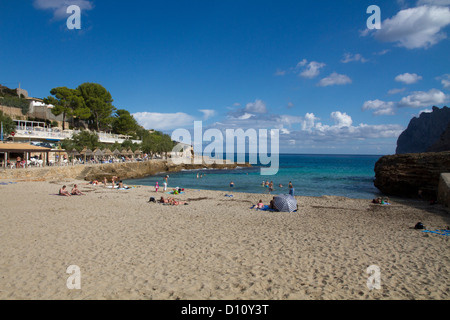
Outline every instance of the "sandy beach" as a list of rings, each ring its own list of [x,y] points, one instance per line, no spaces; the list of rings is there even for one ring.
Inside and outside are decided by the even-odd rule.
[[[115,190],[71,180],[51,181],[24,181],[0,180],[0,299],[152,299],[159,300],[230,299],[293,300],[338,299],[360,300],[375,299],[429,299],[446,300],[450,298],[450,262],[449,237],[412,229],[419,220],[430,230],[443,229],[450,225],[450,215],[444,207],[414,200],[391,199],[391,205],[377,205],[365,200],[326,196],[317,198],[297,196],[299,211],[292,213],[266,212],[249,209],[261,199],[267,205],[272,196],[255,194],[233,193],[233,197],[224,197],[227,192],[188,190],[175,198],[186,201],[189,205],[171,206],[148,202],[150,197],[160,198],[163,192],[155,193],[153,187],[138,187],[126,190]],[[381,289],[368,290],[366,269],[373,264],[380,268]],[[65,271],[72,265],[78,266],[81,273],[81,289],[68,289],[67,280],[71,275]],[[56,195],[63,183],[71,189],[74,183],[78,184],[84,196],[65,197]]]

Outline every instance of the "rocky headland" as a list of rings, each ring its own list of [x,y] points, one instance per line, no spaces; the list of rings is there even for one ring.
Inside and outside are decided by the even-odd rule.
[[[379,159],[375,165],[375,179],[374,184],[383,194],[405,197],[418,197],[420,189],[422,192],[422,197],[426,199],[437,199],[438,187],[441,173],[450,172],[450,151],[444,152],[436,152],[416,153],[384,156]]]

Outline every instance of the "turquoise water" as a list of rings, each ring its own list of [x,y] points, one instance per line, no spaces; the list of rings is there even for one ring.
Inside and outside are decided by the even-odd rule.
[[[312,155],[280,154],[279,158],[280,162],[278,174],[271,176],[260,176],[260,167],[256,166],[249,168],[240,168],[232,170],[217,170],[209,169],[184,171],[175,173],[169,173],[168,188],[178,187],[192,189],[222,190],[231,193],[230,182],[234,182],[233,192],[262,193],[268,193],[268,188],[261,187],[262,181],[270,180],[274,182],[274,190],[271,194],[287,194],[289,180],[293,183],[296,196],[315,196],[330,195],[364,199],[371,199],[381,194],[373,184],[375,163],[382,156],[368,155]],[[163,178],[166,173],[139,179],[132,179],[124,181],[127,185],[138,185],[155,186],[157,180],[161,189],[163,185]],[[197,179],[197,174],[204,176]],[[279,184],[283,185],[280,189]]]

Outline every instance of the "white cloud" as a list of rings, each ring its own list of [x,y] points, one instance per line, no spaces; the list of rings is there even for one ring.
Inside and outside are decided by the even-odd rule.
[[[257,99],[255,102],[249,103],[246,105],[245,110],[246,112],[255,113],[267,113],[266,103],[265,105],[264,101],[260,100],[259,100]]]
[[[288,102],[287,107],[289,109],[293,108],[294,106],[295,105],[291,102]]]
[[[413,74],[407,73],[403,73],[405,74],[401,74],[395,77],[395,81],[400,82],[407,84],[413,84],[417,82],[422,79],[422,76],[420,76],[414,73]]]
[[[304,59],[297,64],[297,68],[298,68],[302,67],[306,65],[308,61],[305,59]]]
[[[57,20],[64,19],[70,16],[67,13],[67,8],[71,5],[76,5],[80,7],[81,11],[85,10],[89,10],[93,9],[93,1],[89,0],[33,0],[33,4],[36,9],[53,11],[53,18]]]
[[[437,80],[440,80],[442,85],[445,89],[450,89],[450,74],[445,74],[442,76],[437,78]]]
[[[299,75],[305,78],[313,78],[319,75],[320,73],[320,69],[321,69],[326,66],[326,65],[327,64],[314,61],[312,61],[307,64],[305,69]]]
[[[390,52],[392,50],[386,49],[379,52],[373,54],[377,55],[384,55]]]
[[[276,76],[282,76],[286,75],[286,71],[285,70],[277,69],[275,73],[273,74]]]
[[[415,108],[426,107],[443,104],[449,100],[449,95],[444,94],[442,91],[436,89],[432,89],[427,92],[421,91],[414,92],[410,95],[403,98],[401,100],[398,104],[399,107],[408,107]]]
[[[381,100],[375,99],[377,100],[372,100],[366,101],[363,105],[362,109],[363,111],[368,110],[374,110],[373,114],[376,115],[392,115],[394,114],[395,104],[394,102],[386,102]]]
[[[361,54],[355,54],[353,55],[349,53],[345,53],[347,54],[344,54],[344,58],[340,61],[343,63],[347,63],[357,61],[355,62],[359,61],[363,63],[367,62],[368,60],[364,58]]]
[[[140,112],[132,114],[138,123],[146,129],[165,130],[175,129],[187,126],[192,125],[195,120],[193,116],[181,112],[175,113],[165,113],[143,112]]]
[[[332,119],[335,121],[335,125],[339,128],[345,127],[349,127],[351,126],[353,122],[351,117],[344,112],[344,113],[339,112],[341,111],[335,111],[337,112],[332,112],[331,115]]]
[[[446,34],[441,30],[450,24],[450,11],[448,7],[443,7],[423,5],[423,6],[402,10],[393,17],[382,22],[381,29],[377,30],[374,35],[379,40],[385,42],[393,42],[398,44],[398,46],[410,49],[421,48],[428,48],[436,44],[440,41],[446,38]]]
[[[203,119],[206,120],[212,117],[216,114],[215,110],[209,109],[200,109],[199,111],[203,113]]]
[[[400,88],[402,89],[395,88],[388,91],[389,96],[390,95],[392,95],[400,93],[405,91],[407,89],[405,88]]]
[[[418,0],[417,5],[428,5],[445,6],[449,6],[450,4],[450,0]]]
[[[431,109],[426,109],[419,111],[418,115],[419,117],[421,113],[431,113],[434,111]]]
[[[335,72],[334,72],[327,77],[322,79],[318,84],[320,86],[343,85],[351,83],[352,83],[352,80],[346,75],[339,74]]]
[[[318,117],[317,119],[313,113],[307,113],[305,116],[303,121],[302,122],[301,127],[303,131],[310,131],[314,126],[316,121],[320,119]]]

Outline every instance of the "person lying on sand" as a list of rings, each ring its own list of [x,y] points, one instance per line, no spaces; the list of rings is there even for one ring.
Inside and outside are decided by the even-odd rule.
[[[169,204],[174,205],[185,205],[188,204],[184,201],[178,201],[174,199],[171,199],[169,202]]]
[[[165,199],[162,195],[159,201],[161,203],[169,203],[169,199],[173,199],[169,197],[168,199]]]
[[[259,200],[258,204],[252,206],[251,209],[260,209],[264,208],[264,204],[263,204],[262,200]]]
[[[80,191],[77,186],[77,185],[76,183],[71,191],[71,195],[86,195]]]
[[[59,191],[59,195],[66,196],[71,196],[71,194],[66,190],[66,186],[64,185]]]

